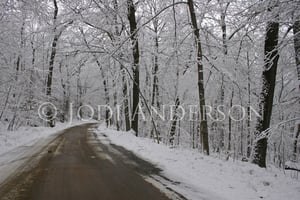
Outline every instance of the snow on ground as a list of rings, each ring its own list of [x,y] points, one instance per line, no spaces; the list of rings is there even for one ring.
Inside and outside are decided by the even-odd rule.
[[[139,156],[155,164],[162,169],[164,175],[174,181],[180,182],[180,184],[168,184],[169,187],[182,194],[189,199],[198,200],[204,199],[209,200],[216,200],[220,199],[233,200],[241,199],[246,200],[264,199],[271,200],[280,200],[284,199],[291,200],[298,200],[300,195],[300,177],[296,179],[291,178],[291,172],[284,172],[274,168],[263,169],[248,163],[237,161],[226,161],[204,155],[195,150],[171,148],[164,145],[154,143],[154,141],[146,138],[138,138],[129,132],[120,132],[113,130],[107,129],[102,125],[98,127],[98,134],[100,138],[102,133],[108,136],[112,143],[122,146]]]
[[[69,127],[81,124],[87,122],[75,121],[67,124],[58,123],[56,127],[52,128],[44,127],[21,127],[16,131],[7,131],[7,124],[0,124],[0,184],[8,177],[13,173],[29,158],[33,155],[38,152],[46,145],[56,137],[59,132]]]
[[[20,127],[18,130],[14,131],[7,131],[7,124],[0,124],[0,158],[2,153],[4,153],[13,149],[17,147],[24,146],[30,146],[36,142],[40,139],[49,137],[51,135],[55,134],[60,131],[66,128],[84,123],[87,123],[85,122],[79,121],[75,121],[71,123],[57,123],[56,127],[51,128],[47,127]]]

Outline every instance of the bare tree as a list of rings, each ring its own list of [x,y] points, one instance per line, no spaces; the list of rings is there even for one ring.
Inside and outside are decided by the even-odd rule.
[[[201,139],[204,152],[208,155],[209,155],[209,150],[208,131],[207,120],[205,102],[205,96],[204,81],[203,72],[202,53],[201,42],[200,40],[199,31],[196,18],[193,0],[188,0],[188,5],[192,24],[194,32],[195,39],[195,43],[197,48],[197,61],[198,81],[198,93],[199,97],[200,113],[201,117],[200,122],[200,132],[202,139]]]
[[[53,76],[54,62],[56,54],[56,50],[57,44],[59,38],[59,34],[57,32],[57,24],[58,8],[57,1],[55,0],[53,0],[54,8],[53,25],[53,29],[54,37],[52,42],[50,58],[49,65],[49,69],[47,78],[46,89],[46,95],[50,97],[51,96],[52,78]],[[50,127],[54,127],[54,121],[50,118],[52,118],[52,111],[48,109],[47,114],[49,118],[48,124]]]

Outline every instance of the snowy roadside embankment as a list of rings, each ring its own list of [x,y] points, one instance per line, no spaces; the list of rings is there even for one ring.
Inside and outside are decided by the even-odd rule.
[[[163,170],[163,174],[174,181],[180,182],[180,184],[170,184],[169,187],[182,194],[189,199],[197,200],[204,199],[213,200],[222,199],[233,200],[237,199],[250,200],[258,199],[277,200],[287,199],[290,200],[298,200],[300,195],[300,180],[291,179],[288,171],[286,175],[281,171],[275,168],[262,169],[252,164],[241,162],[224,161],[216,158],[206,156],[194,150],[170,148],[164,145],[156,144],[152,140],[144,138],[136,138],[133,134],[126,132],[119,132],[111,129],[107,129],[103,126],[99,126],[99,135],[103,133],[108,136],[112,143],[122,146],[139,156],[155,164]]]
[[[17,147],[24,146],[30,146],[42,138],[46,138],[63,130],[69,127],[79,125],[88,122],[77,121],[75,121],[71,123],[57,123],[56,127],[51,128],[47,127],[20,127],[18,130],[14,131],[7,131],[7,124],[1,124],[0,127],[0,155],[11,150]]]
[[[16,148],[16,147],[25,146],[30,146],[34,144],[38,140],[42,138],[45,138],[56,133],[64,128],[64,124],[59,124],[59,125],[53,128],[41,127],[20,127],[18,130],[14,131],[7,131],[6,128],[8,127],[0,127],[1,128],[0,133],[0,155],[10,151]]]
[[[8,177],[13,173],[29,158],[33,155],[38,152],[46,145],[54,139],[59,133],[61,131],[69,127],[82,124],[87,122],[75,121],[76,122],[63,124],[61,123],[57,124],[57,126],[53,128],[43,127],[21,127],[16,131],[7,131],[7,125],[3,123],[0,127],[0,184]]]

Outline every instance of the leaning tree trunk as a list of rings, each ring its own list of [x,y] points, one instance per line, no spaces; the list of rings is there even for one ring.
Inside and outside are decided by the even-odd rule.
[[[273,99],[275,86],[277,67],[279,57],[277,45],[278,45],[278,35],[279,29],[278,14],[274,19],[276,20],[267,22],[267,26],[266,31],[264,53],[265,57],[264,58],[264,69],[262,77],[263,82],[259,105],[260,109],[260,114],[262,114],[262,117],[259,117],[257,122],[255,134],[256,140],[254,144],[252,155],[252,163],[256,164],[261,167],[266,167],[266,156],[267,150],[268,134],[266,132],[270,126],[271,115],[272,113]]]
[[[49,64],[49,68],[46,85],[46,95],[50,98],[52,91],[51,91],[53,75],[54,63],[55,58],[56,54],[56,50],[57,44],[59,38],[59,34],[57,32],[56,24],[58,12],[57,0],[53,0],[54,8],[54,12],[53,23],[54,29],[53,27],[54,38],[52,42],[50,58]],[[47,111],[47,115],[49,118],[48,122],[48,126],[53,127],[54,127],[54,121],[52,118],[52,112],[53,111],[49,110]]]
[[[204,81],[203,74],[202,53],[201,42],[200,40],[199,31],[198,27],[195,13],[193,0],[188,0],[188,5],[190,13],[191,20],[194,31],[195,41],[195,43],[197,47],[197,55],[198,85],[198,89],[199,99],[201,119],[200,122],[200,130],[202,145],[203,150],[208,156],[209,154],[209,150],[208,133],[207,120],[205,104],[205,96]]]
[[[130,37],[132,44],[133,64],[132,71],[133,69],[133,87],[132,94],[133,98],[132,107],[132,127],[131,127],[135,132],[136,136],[138,136],[138,132],[139,108],[139,61],[139,49],[137,33],[137,24],[135,14],[135,10],[136,12],[135,6],[133,2],[133,0],[127,0],[128,12],[128,18],[130,26]]]

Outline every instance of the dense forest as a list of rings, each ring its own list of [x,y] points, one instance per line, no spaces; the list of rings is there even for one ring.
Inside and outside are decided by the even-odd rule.
[[[105,121],[106,125],[118,130],[131,131],[137,136],[153,138],[155,142],[162,143],[174,147],[194,148],[207,155],[218,155],[225,159],[236,159],[251,162],[265,168],[268,163],[284,169],[286,161],[299,162],[300,102],[300,2],[295,0],[165,0],[80,0],[1,0],[0,9],[0,121],[7,124],[7,129],[13,131],[22,126],[54,126],[58,122],[66,122],[79,116]],[[40,114],[41,104],[49,107],[41,109],[48,119],[43,119]]]

